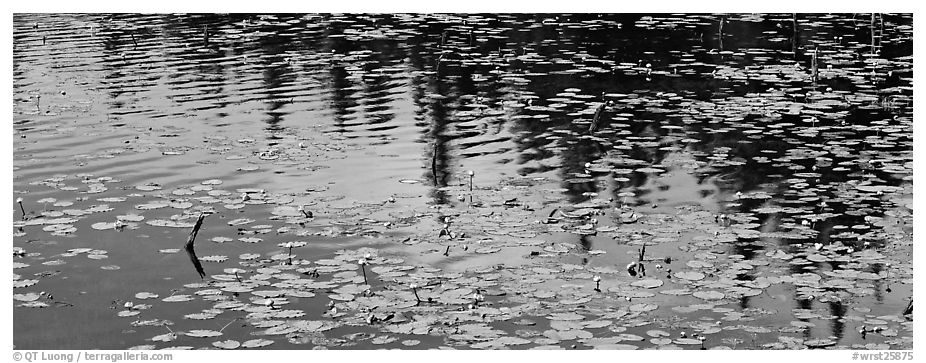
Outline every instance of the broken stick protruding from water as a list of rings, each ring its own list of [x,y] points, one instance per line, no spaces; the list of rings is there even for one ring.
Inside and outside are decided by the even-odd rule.
[[[195,239],[197,235],[199,230],[201,229],[204,218],[212,212],[203,211],[198,218],[191,232],[185,245],[185,249],[193,264],[197,272],[201,278],[205,278],[205,273],[201,263],[195,253],[194,246]]]

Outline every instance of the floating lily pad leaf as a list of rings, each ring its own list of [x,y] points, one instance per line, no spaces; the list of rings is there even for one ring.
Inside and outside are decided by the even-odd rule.
[[[697,281],[702,279],[706,276],[704,274],[699,272],[693,271],[684,271],[682,272],[677,272],[673,275],[677,278],[693,281]]]
[[[722,292],[716,291],[698,291],[691,294],[694,296],[706,300],[717,300],[722,299],[726,296]]]
[[[167,333],[159,335],[158,335],[149,339],[152,341],[161,342],[170,342],[177,339],[177,334],[173,333]]]
[[[671,344],[673,342],[672,339],[664,338],[654,338],[649,340],[652,344],[659,346]]]
[[[611,325],[613,321],[607,320],[593,320],[591,321],[587,321],[583,323],[585,329],[595,329],[607,327]]]
[[[139,222],[145,219],[145,217],[140,215],[134,214],[127,214],[125,215],[121,215],[117,216],[117,219],[120,220],[127,222]]]
[[[691,260],[686,263],[687,266],[694,268],[710,268],[714,266],[714,264],[706,261],[696,260]]]
[[[233,241],[233,239],[231,238],[219,236],[218,237],[214,237],[210,240],[216,243],[223,243]]]
[[[590,250],[587,254],[594,255],[606,254],[607,252],[603,250]]]
[[[192,207],[194,205],[190,202],[173,201],[168,205],[171,207],[177,209],[188,209]]]
[[[50,232],[54,234],[67,234],[72,233],[76,231],[76,227],[72,225],[68,224],[52,224],[54,225],[49,225],[42,228],[43,231]]]
[[[252,253],[245,253],[247,254],[243,254],[239,255],[239,259],[247,261],[252,260],[254,260],[260,257],[260,254]]]
[[[191,330],[185,333],[185,335],[192,337],[196,337],[201,338],[221,336],[222,334],[221,332],[212,330]]]
[[[115,229],[115,223],[113,222],[99,222],[91,225],[91,228],[98,230],[104,230]]]
[[[416,346],[421,343],[420,342],[419,340],[403,340],[401,343],[405,346],[410,346],[408,347],[415,346]]]
[[[237,293],[244,293],[253,291],[254,287],[250,286],[236,285],[232,285],[230,286],[226,286],[220,289],[223,291]]]
[[[898,330],[888,328],[890,329],[885,329],[881,331],[881,335],[887,337],[894,337],[898,335]]]
[[[140,312],[135,310],[125,310],[117,313],[118,316],[121,317],[129,317],[134,316],[140,314]]]
[[[184,318],[194,320],[208,320],[213,319],[217,316],[216,314],[206,313],[193,313],[195,314],[190,314],[184,315]]]
[[[212,255],[208,256],[205,256],[200,258],[201,261],[220,263],[228,260],[228,256],[218,255]]]
[[[350,294],[331,294],[327,296],[332,300],[341,301],[350,301],[354,299],[354,296]]]
[[[673,341],[673,343],[681,345],[700,345],[701,341],[697,339],[687,338],[678,338]]]
[[[239,240],[239,241],[247,243],[257,243],[262,241],[262,239],[261,238],[253,237],[245,237],[237,239]]]
[[[233,226],[247,224],[254,222],[256,220],[245,218],[241,218],[233,220],[226,222],[231,226]]]
[[[670,335],[668,332],[662,330],[658,330],[654,329],[655,330],[649,330],[645,333],[650,337],[657,338],[666,337]]]
[[[633,334],[625,333],[621,333],[616,336],[622,340],[631,341],[640,341],[644,340],[644,338],[640,336]]]
[[[494,340],[493,345],[499,346],[502,345],[506,346],[513,345],[519,345],[528,344],[532,342],[529,340],[518,337],[504,336],[498,338]]]
[[[752,326],[747,326],[742,329],[745,331],[751,333],[755,333],[762,334],[769,333],[772,331],[769,329],[764,327]]]
[[[13,299],[19,301],[28,302],[37,300],[41,298],[41,294],[32,292],[24,294],[13,294]]]
[[[241,343],[241,347],[246,348],[258,348],[268,346],[274,343],[274,341],[266,339],[253,339]]]
[[[100,269],[112,271],[121,269],[121,267],[117,265],[103,265],[105,266],[101,266]]]
[[[273,314],[275,318],[285,319],[289,319],[298,318],[306,315],[304,311],[298,310],[281,310],[274,313]]]
[[[292,326],[300,331],[305,332],[319,332],[329,330],[335,326],[322,321],[313,321],[301,320],[292,322]]]
[[[218,303],[217,303],[212,307],[215,309],[232,309],[243,306],[245,304],[244,303],[236,301],[223,301]]]
[[[195,223],[191,222],[185,222],[170,220],[158,219],[153,220],[149,220],[145,223],[152,226],[161,227],[184,228],[192,228]]]
[[[167,254],[171,254],[176,253],[180,251],[180,249],[174,248],[170,249],[161,249],[160,248],[159,253]]]
[[[814,253],[807,256],[806,257],[807,260],[815,262],[825,262],[831,260],[831,258],[818,253]]]
[[[285,325],[280,325],[271,327],[263,331],[263,334],[268,335],[283,335],[299,331],[299,329],[287,324],[283,324]]]
[[[134,186],[136,189],[142,191],[149,191],[160,190],[161,186],[155,183],[146,183],[148,184]]]
[[[811,339],[813,340],[808,340],[804,342],[804,346],[805,345],[810,348],[820,348],[837,345],[837,341],[830,339]]]
[[[600,345],[593,346],[593,349],[598,350],[636,350],[640,348],[634,345],[626,344],[604,344]]]
[[[135,298],[142,300],[147,299],[154,298],[158,298],[159,296],[160,295],[149,292],[140,292],[135,294]]]
[[[193,300],[193,298],[189,295],[174,295],[166,298],[162,299],[163,302],[185,302]]]
[[[639,280],[632,283],[630,284],[633,286],[637,287],[650,288],[654,288],[662,286],[664,284],[662,280],[656,279],[647,279],[643,280]]]
[[[145,210],[150,210],[162,208],[170,206],[169,202],[163,201],[153,201],[148,203],[136,205],[134,209]]]
[[[567,313],[554,313],[549,315],[548,318],[552,320],[573,321],[583,320],[587,317],[576,313],[569,312]]]
[[[212,186],[216,185],[220,185],[224,182],[222,180],[216,179],[210,179],[201,182],[202,185],[212,185]]]
[[[237,341],[233,340],[227,340],[223,341],[217,341],[212,343],[213,346],[223,349],[236,349],[240,347],[241,343]]]
[[[32,286],[36,284],[39,280],[29,279],[26,279],[22,280],[14,280],[13,283],[13,287],[16,288],[23,288]]]
[[[17,306],[19,307],[38,308],[43,308],[48,307],[50,306],[46,303],[41,301],[28,301],[30,302],[25,302]]]

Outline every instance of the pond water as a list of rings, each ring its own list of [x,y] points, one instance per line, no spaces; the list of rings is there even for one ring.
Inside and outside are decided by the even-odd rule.
[[[517,15],[341,15],[15,14],[13,36],[14,146],[13,204],[14,342],[16,349],[373,349],[484,348],[543,349],[912,349],[912,315],[902,314],[912,298],[912,15],[871,14]],[[195,229],[194,254],[184,248]]]

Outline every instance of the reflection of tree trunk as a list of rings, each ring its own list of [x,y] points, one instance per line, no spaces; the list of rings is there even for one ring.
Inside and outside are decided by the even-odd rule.
[[[876,302],[880,304],[884,302],[884,296],[882,293],[882,287],[884,279],[876,279],[871,281],[874,286],[874,295]],[[875,274],[880,274],[884,266],[880,263],[871,263],[871,272]]]
[[[794,12],[792,19],[792,51],[794,59],[797,60],[800,37],[800,33],[798,25],[798,15]]]
[[[875,43],[876,39],[875,30],[876,14],[872,12],[871,17],[870,27],[871,39],[871,55],[874,56],[876,52],[876,47]]]
[[[815,47],[814,52],[812,56],[812,74],[813,86],[815,87],[817,86],[818,76],[818,49],[819,48]]]
[[[812,300],[806,299],[798,299],[795,289],[795,299],[797,302],[798,308],[805,310],[812,310]],[[803,329],[802,334],[805,340],[812,338],[812,333],[811,329],[807,328],[808,329]],[[809,319],[797,319],[803,322],[809,322]]]
[[[429,99],[426,94],[427,89],[441,96],[445,93],[442,82],[434,79],[435,85],[430,85],[428,76],[416,76],[411,78],[412,84],[412,102],[418,107],[415,118],[423,120],[429,118],[431,122],[424,122],[416,123],[417,126],[425,127],[430,126],[429,132],[421,134],[426,144],[426,150],[423,154],[425,158],[430,158],[429,177],[434,187],[430,193],[436,204],[446,204],[446,194],[439,189],[441,181],[441,173],[445,178],[448,171],[440,169],[446,165],[446,149],[441,136],[446,124],[446,113],[442,99]],[[425,70],[430,61],[422,57],[429,51],[419,43],[415,43],[407,52],[410,68],[420,71]]]
[[[723,46],[724,26],[725,18],[722,14],[720,17],[719,23],[718,42],[718,46],[720,51],[723,51]]]
[[[447,167],[450,159],[446,144],[450,140],[442,134],[446,128],[447,122],[447,112],[443,100],[434,100],[431,105],[432,117],[432,127],[430,135],[433,140],[433,147],[431,155],[431,168],[433,185],[438,188],[446,185],[448,175],[450,174]],[[441,91],[441,83],[437,84],[438,94],[443,95]]]
[[[831,330],[833,335],[840,338],[844,336],[845,323],[843,318],[846,314],[846,307],[841,302],[835,301],[829,302],[829,306],[831,313],[836,319],[831,319]]]

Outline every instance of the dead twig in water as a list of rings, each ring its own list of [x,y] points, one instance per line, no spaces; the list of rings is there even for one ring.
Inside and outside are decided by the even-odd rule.
[[[19,205],[21,209],[22,215],[22,219],[25,220],[27,219],[26,212],[24,209],[22,201],[23,201],[21,197],[18,197],[16,201]]]
[[[365,266],[367,263],[366,259],[361,258],[358,262],[361,268],[364,280],[364,284],[369,285],[365,272]]]
[[[639,253],[637,267],[638,272],[641,276],[645,276],[645,267],[644,263],[645,257],[645,246],[644,244]]]
[[[205,273],[201,263],[195,253],[194,246],[195,239],[202,225],[204,219],[209,213],[204,211],[200,215],[197,220],[192,230],[184,247],[190,258],[197,272],[201,278],[205,278]]]
[[[614,101],[608,100],[597,108],[595,113],[591,124],[588,130],[589,133],[593,133],[597,131],[601,124],[602,117],[607,107],[610,107]]]

